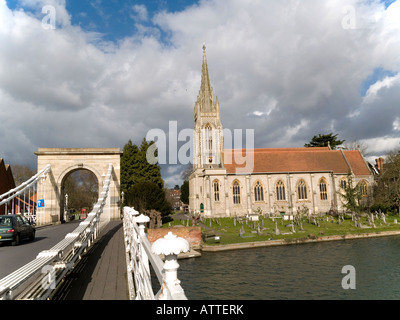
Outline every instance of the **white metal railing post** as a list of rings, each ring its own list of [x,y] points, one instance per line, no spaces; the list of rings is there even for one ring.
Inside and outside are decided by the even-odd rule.
[[[167,287],[169,292],[174,300],[178,300],[187,299],[185,295],[184,296],[184,291],[180,285],[180,281],[177,276],[177,271],[179,267],[177,260],[177,255],[182,252],[187,252],[191,249],[188,241],[173,234],[174,233],[169,232],[165,237],[157,240],[152,246],[152,252],[158,255],[165,254],[165,261],[163,269],[165,270],[163,287]],[[161,300],[169,298],[163,291],[159,298]]]
[[[147,237],[145,231],[145,223],[148,223],[151,219],[147,216],[142,214],[135,218],[135,221],[139,226],[138,242],[139,246],[139,253],[141,256],[142,262],[146,270],[148,275],[150,276],[150,269],[148,257],[143,247],[142,248],[142,243],[141,238],[143,237]]]
[[[126,250],[126,256],[128,276],[128,285],[130,298],[138,300],[145,299],[162,299],[187,300],[177,276],[177,272],[179,265],[177,262],[177,255],[182,252],[187,252],[191,249],[189,244],[184,238],[179,238],[171,233],[163,238],[158,240],[151,246],[146,234],[144,224],[149,221],[148,217],[144,215],[137,216],[139,213],[132,208],[124,207],[123,211],[124,215],[124,231]],[[161,288],[155,296],[151,283],[150,266],[150,262]],[[165,255],[165,264],[161,259],[160,255]]]
[[[141,214],[141,215],[136,218],[135,217],[135,221],[138,225],[139,223],[139,235],[142,236],[146,236],[145,229],[145,223],[147,223],[151,220],[150,219],[148,216]]]

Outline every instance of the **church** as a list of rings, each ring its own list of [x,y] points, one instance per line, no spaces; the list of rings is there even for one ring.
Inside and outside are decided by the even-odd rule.
[[[374,176],[359,150],[333,150],[329,147],[299,148],[266,148],[224,149],[224,132],[220,115],[220,104],[214,93],[210,83],[205,46],[203,46],[203,59],[200,91],[194,109],[193,158],[193,171],[189,178],[189,211],[207,217],[233,217],[256,213],[263,214],[278,214],[294,215],[300,210],[306,210],[312,214],[324,213],[333,210],[338,212],[344,210],[340,194],[348,182],[349,173],[353,182],[357,186],[366,200],[374,182]]]

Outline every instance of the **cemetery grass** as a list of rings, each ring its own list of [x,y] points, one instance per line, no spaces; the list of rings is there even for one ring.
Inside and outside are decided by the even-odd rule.
[[[243,218],[243,223],[237,222],[235,227],[233,218],[222,218],[204,219],[200,225],[202,230],[204,244],[209,245],[220,245],[284,239],[292,240],[297,239],[308,239],[314,237],[333,236],[337,236],[353,234],[374,233],[389,231],[400,230],[400,223],[395,223],[395,219],[399,220],[399,216],[392,216],[386,215],[386,224],[380,219],[375,219],[375,228],[369,226],[366,218],[362,216],[361,221],[362,228],[356,227],[350,216],[346,216],[344,220],[339,225],[337,217],[331,220],[330,216],[328,222],[325,217],[318,219],[319,227],[311,223],[306,219],[302,219],[302,231],[298,225],[294,226],[295,233],[292,232],[292,227],[287,225],[293,224],[293,221],[285,221],[280,218],[275,218],[280,234],[275,235],[275,222],[270,218],[260,217],[259,221],[245,223],[247,222]],[[186,221],[177,220],[171,225],[188,225]],[[239,234],[241,227],[244,232],[241,237]],[[215,236],[219,237],[218,241],[215,240]],[[260,226],[259,232],[257,233],[258,226]]]

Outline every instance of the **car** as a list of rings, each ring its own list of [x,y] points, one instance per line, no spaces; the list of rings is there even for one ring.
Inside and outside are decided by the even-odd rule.
[[[10,241],[13,246],[19,245],[21,240],[25,239],[34,240],[35,236],[36,229],[34,225],[30,223],[28,219],[22,215],[17,214],[13,215],[4,215],[0,216],[0,243]]]

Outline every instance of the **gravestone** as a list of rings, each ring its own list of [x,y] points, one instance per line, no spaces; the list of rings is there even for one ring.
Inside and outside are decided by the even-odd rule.
[[[157,229],[162,227],[162,219],[161,212],[157,211],[152,209],[153,210],[146,210],[142,213],[145,215],[149,217],[150,219],[149,223],[148,224],[149,229]]]
[[[277,225],[277,221],[275,221],[275,235],[279,235],[280,233],[280,232]]]

